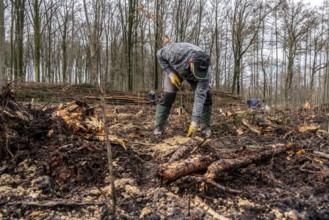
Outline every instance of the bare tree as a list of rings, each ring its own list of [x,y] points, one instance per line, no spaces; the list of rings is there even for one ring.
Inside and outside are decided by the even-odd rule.
[[[295,59],[297,55],[300,51],[299,44],[303,38],[313,26],[315,21],[315,18],[310,10],[308,10],[302,2],[295,3],[291,2],[290,4],[285,3],[282,10],[283,14],[282,17],[284,22],[283,24],[287,34],[284,40],[287,56],[287,60],[288,60],[285,80],[284,95],[285,101],[288,102],[292,87],[294,75],[294,67]]]
[[[187,0],[185,1],[177,0],[174,2],[173,13],[175,17],[174,20],[173,18],[175,29],[175,41],[178,42],[182,42],[187,40],[188,33],[189,23],[193,18],[193,8],[195,7],[196,1],[197,0]]]
[[[101,38],[103,31],[103,25],[105,13],[105,5],[104,0],[98,1],[94,1],[93,4],[89,5],[93,10],[92,13],[88,10],[86,0],[83,0],[84,9],[86,24],[85,34],[88,41],[87,52],[89,57],[90,79],[91,84],[96,84],[98,81],[99,72],[98,74],[99,57],[101,46]],[[90,18],[91,20],[91,14],[93,15],[93,19],[91,24]]]
[[[36,81],[39,82],[40,82],[40,67],[41,49],[41,38],[40,21],[40,17],[39,10],[40,12],[39,5],[39,0],[34,0],[33,2],[34,16],[33,20],[34,24],[34,51],[35,61],[34,66]]]
[[[4,51],[5,41],[5,33],[4,16],[4,0],[0,0],[0,88],[4,82],[5,76],[4,60],[5,54],[4,55],[5,49]]]
[[[54,30],[54,23],[53,19],[55,16],[55,11],[56,13],[58,7],[54,2],[54,0],[50,0],[49,2],[48,0],[48,6],[46,6],[46,1],[44,1],[45,6],[43,7],[48,8],[50,9],[46,11],[45,15],[46,29],[45,33],[46,32],[44,37],[45,39],[43,47],[46,48],[42,51],[44,51],[43,58],[44,56],[44,64],[43,71],[44,69],[43,75],[46,79],[43,81],[53,82],[54,76],[54,72],[53,68],[54,64],[54,55],[53,48],[54,34],[56,33]]]
[[[195,44],[198,45],[200,44],[200,39],[202,27],[202,19],[204,16],[204,9],[205,7],[204,2],[203,0],[199,0],[198,4],[197,13],[197,20],[195,28],[194,41]]]
[[[118,3],[119,15],[120,22],[122,35],[122,39],[120,39],[124,42],[123,47],[124,54],[120,54],[122,58],[121,60],[120,58],[120,73],[122,73],[117,76],[122,79],[122,82],[127,81],[126,79],[128,76],[128,68],[126,63],[128,58],[128,51],[127,44],[128,40],[127,36],[128,36],[127,32],[128,32],[127,24],[127,20],[128,14],[127,5],[126,1],[117,0]],[[124,90],[125,89],[128,87],[126,83],[125,85],[122,86]],[[124,4],[124,5],[122,4],[123,2]]]
[[[107,6],[110,15],[105,19],[107,19],[104,26],[105,42],[105,59],[106,57],[105,64],[105,68],[103,77],[101,77],[101,87],[106,89],[107,88],[110,74],[110,40],[111,22],[112,18],[113,19],[112,14],[114,13],[110,10],[112,10],[112,6],[110,5],[108,6]]]
[[[269,32],[266,37],[266,34],[265,36],[266,28],[266,18],[265,18],[262,23],[261,36],[260,42],[261,46],[260,51],[260,64],[262,72],[262,97],[264,99],[269,98],[267,97],[269,94],[269,83],[268,81],[270,68],[268,67],[271,66],[270,59],[270,54],[265,54],[264,52],[266,49],[266,43],[267,39],[272,40],[272,32]],[[261,19],[262,15],[262,11],[261,10],[259,16]]]
[[[281,2],[277,3],[276,1],[272,3],[273,5],[271,6],[269,1],[267,8],[263,1],[245,0],[241,1],[236,1],[233,7],[232,22],[232,46],[234,62],[234,70],[232,92],[235,93],[240,94],[241,71],[242,59],[244,55],[248,50],[253,43],[257,36],[260,28],[263,21],[269,13],[279,6]],[[262,16],[258,20],[252,19],[252,12],[260,14],[256,12],[261,10],[263,11]]]
[[[311,95],[310,93],[311,98],[310,99],[313,104],[314,104],[314,92],[315,94],[314,85],[315,77],[316,73],[323,69],[328,67],[329,61],[327,60],[323,62],[321,62],[321,55],[327,44],[327,39],[322,36],[325,34],[322,23],[318,23],[314,28],[313,33],[314,31],[314,36],[313,38],[311,47],[313,48],[313,54],[311,68],[311,72],[310,91]]]
[[[278,99],[278,95],[279,79],[279,52],[278,54],[279,48],[279,39],[278,22],[278,15],[277,10],[274,10],[274,22],[275,28],[274,26],[275,34],[275,71],[275,104],[277,108]]]
[[[59,10],[57,14],[57,19],[59,23],[61,28],[59,28],[60,35],[61,37],[60,41],[61,53],[62,62],[61,69],[62,78],[64,83],[70,82],[72,77],[71,78],[68,74],[69,57],[68,56],[68,48],[69,46],[73,47],[72,43],[74,42],[68,42],[70,37],[69,35],[71,32],[71,37],[72,39],[76,31],[76,27],[74,25],[74,17],[76,6],[76,1],[74,0],[70,0],[72,1],[63,1],[62,10]],[[69,65],[73,65],[72,63]]]
[[[325,25],[326,35],[325,33],[324,39],[327,39],[327,43],[329,40],[329,0],[325,0],[323,4],[323,9],[324,17],[323,21]],[[322,102],[328,102],[329,98],[329,67],[326,67],[324,70],[324,80],[323,85],[324,83],[325,93],[324,91]],[[324,54],[325,58],[325,62],[328,63],[329,61],[329,45],[327,44],[326,43]]]
[[[225,20],[225,16],[221,15],[220,12],[222,8],[220,6],[223,4],[228,3],[222,0],[213,0],[211,3],[212,7],[212,11],[214,22],[212,38],[214,43],[214,52],[211,53],[215,59],[214,67],[215,77],[215,83],[216,89],[219,89],[220,83],[221,71],[220,67],[221,61],[222,40],[223,33],[226,32],[223,28],[223,24]],[[223,10],[222,9],[223,13],[227,13],[227,11]],[[223,45],[225,45],[224,42]]]
[[[159,73],[159,67],[156,54],[158,49],[160,49],[161,42],[162,40],[161,39],[163,36],[163,22],[160,17],[160,14],[161,6],[163,2],[162,0],[156,0],[155,3],[155,18],[153,19],[154,25],[154,49],[154,64],[155,62],[154,69],[154,89],[156,89],[156,91],[159,87],[159,77],[162,75],[160,74]]]
[[[26,0],[11,0],[12,9],[11,14],[11,37],[11,57],[10,70],[12,74],[13,72],[14,78],[18,81],[24,81],[25,79],[25,74],[23,69],[24,65],[23,55],[24,51],[24,41],[23,43],[24,34],[25,8],[25,4]]]
[[[133,56],[133,47],[134,41],[133,37],[134,37],[133,33],[134,23],[135,23],[136,11],[135,9],[137,5],[137,1],[135,0],[128,0],[128,8],[127,31],[128,36],[127,37],[127,65],[128,85],[128,89],[131,93],[133,90],[133,77],[132,68],[133,60],[132,62]]]

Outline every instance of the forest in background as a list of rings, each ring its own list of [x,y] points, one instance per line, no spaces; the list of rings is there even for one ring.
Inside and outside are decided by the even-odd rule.
[[[271,104],[279,104],[298,105],[307,101],[317,105],[328,102],[329,96],[329,73],[328,69],[329,51],[329,1],[325,0],[321,6],[312,6],[301,1],[283,0],[242,0],[238,1],[228,0],[114,0],[0,0],[0,82],[12,81],[21,82],[39,82],[43,83],[100,85],[109,90],[134,91],[161,90],[162,72],[155,55],[157,50],[171,42],[189,42],[199,46],[211,55],[213,79],[212,86],[214,90],[229,91],[247,98],[258,98],[270,100]]]

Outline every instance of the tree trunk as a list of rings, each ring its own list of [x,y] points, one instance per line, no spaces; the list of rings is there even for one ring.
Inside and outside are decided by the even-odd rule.
[[[288,57],[288,63],[286,73],[287,73],[285,81],[285,95],[284,93],[285,102],[288,103],[291,93],[292,82],[293,78],[293,70],[295,55],[292,48],[289,48]]]
[[[279,49],[279,41],[278,22],[277,13],[275,10],[274,16],[275,16],[274,20],[275,18],[275,65],[276,69],[275,74],[275,107],[277,107],[278,103],[278,92],[279,82],[278,84],[279,78],[279,55],[278,51]]]
[[[93,23],[90,22],[89,13],[87,7],[86,0],[83,0],[84,11],[86,20],[86,37],[88,41],[87,49],[89,58],[88,60],[89,64],[88,66],[90,77],[90,83],[93,85],[97,84],[99,79],[99,74],[98,70],[100,57],[100,39],[102,35],[103,27],[103,18],[105,7],[104,2],[102,1],[97,1],[93,2],[93,7],[94,11],[93,12],[94,16],[93,19]]]
[[[267,71],[266,71],[268,60],[266,59],[265,61],[263,52],[264,50],[265,32],[265,20],[262,26],[262,30],[261,53],[261,65],[263,76],[263,85],[262,98],[265,99],[267,95]]]
[[[133,54],[133,41],[134,43],[133,34],[133,29],[135,17],[135,1],[133,0],[129,0],[128,17],[128,29],[127,48],[127,53],[128,51],[127,58],[127,65],[128,85],[128,89],[131,93],[133,90],[133,76],[132,72]]]
[[[34,10],[34,56],[35,54],[34,61],[34,68],[36,80],[38,82],[40,82],[40,71],[41,45],[41,41],[40,24],[39,5],[39,0],[34,0],[33,6]]]
[[[160,6],[159,1],[161,0],[156,0],[155,2],[156,14],[156,18],[154,22],[155,33],[155,37],[154,44],[155,42],[154,49],[154,89],[157,90],[159,89],[159,75],[162,75],[160,74],[159,73],[159,67],[157,57],[157,52],[159,48],[159,40],[160,36],[159,29],[159,21],[160,23],[159,16]]]
[[[216,85],[216,89],[219,90],[220,78],[220,71],[219,67],[220,61],[220,42],[219,35],[218,14],[219,14],[218,12],[219,8],[218,10],[219,5],[217,1],[215,3],[215,31],[214,35],[215,47],[215,59],[216,57],[215,66],[215,74],[216,78],[215,79]]]
[[[198,17],[197,28],[195,36],[195,44],[198,45],[200,44],[200,38],[201,30],[202,22],[203,14],[204,2],[203,0],[199,0],[199,10]],[[216,16],[216,20],[217,22],[217,18]]]
[[[64,17],[63,23],[62,40],[61,44],[62,54],[62,71],[63,83],[66,83],[67,81],[67,47],[67,43],[66,38],[67,40],[67,35],[68,29],[67,31],[68,21],[68,14],[65,14]]]
[[[52,21],[53,15],[53,11],[52,9],[54,5],[52,0],[51,3],[50,8],[51,8],[49,13],[46,13],[47,31],[47,38],[48,38],[47,42],[45,58],[45,69],[46,69],[45,73],[48,82],[53,82],[54,77],[53,74],[53,67],[52,69],[53,62],[52,64],[53,59],[52,52],[53,46],[52,48],[53,40],[52,30],[53,25]]]
[[[240,79],[241,65],[241,61],[240,59],[235,57],[234,62],[233,80],[232,91],[232,93],[235,93],[240,94]]]
[[[23,55],[24,53],[24,44],[23,40],[24,36],[24,30],[25,10],[25,0],[17,0],[15,3],[15,12],[16,16],[15,27],[15,41],[14,46],[15,44],[14,67],[15,79],[19,82],[25,81],[25,75],[23,67],[24,67]]]
[[[5,55],[5,34],[4,17],[4,4],[3,0],[0,0],[0,49],[1,47],[0,52],[0,89],[4,83],[5,77],[4,59]]]
[[[16,19],[11,19],[10,34],[10,76],[8,78],[11,80],[13,80],[15,74],[14,70],[15,62],[15,47],[14,34],[15,24],[15,20]],[[14,18],[16,13],[15,7],[11,7],[11,16]],[[13,6],[15,5],[13,4],[12,4]]]

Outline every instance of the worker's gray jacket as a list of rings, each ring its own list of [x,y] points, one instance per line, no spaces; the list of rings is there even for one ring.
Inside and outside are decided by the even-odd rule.
[[[181,79],[185,79],[189,81],[195,81],[197,84],[195,92],[194,102],[192,116],[192,121],[199,122],[202,112],[204,103],[206,99],[207,92],[209,88],[211,78],[210,67],[208,69],[208,74],[206,79],[200,80],[194,77],[193,73],[190,70],[189,60],[196,51],[202,51],[202,49],[192,44],[188,43],[176,43],[165,46],[157,52],[157,57],[160,64],[164,71],[168,74],[174,72],[178,74]]]

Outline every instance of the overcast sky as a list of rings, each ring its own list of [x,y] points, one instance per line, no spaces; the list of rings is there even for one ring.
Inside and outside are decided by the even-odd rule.
[[[322,5],[323,1],[324,0],[293,0],[296,2],[302,1],[306,3],[310,3],[312,5],[317,6]]]

